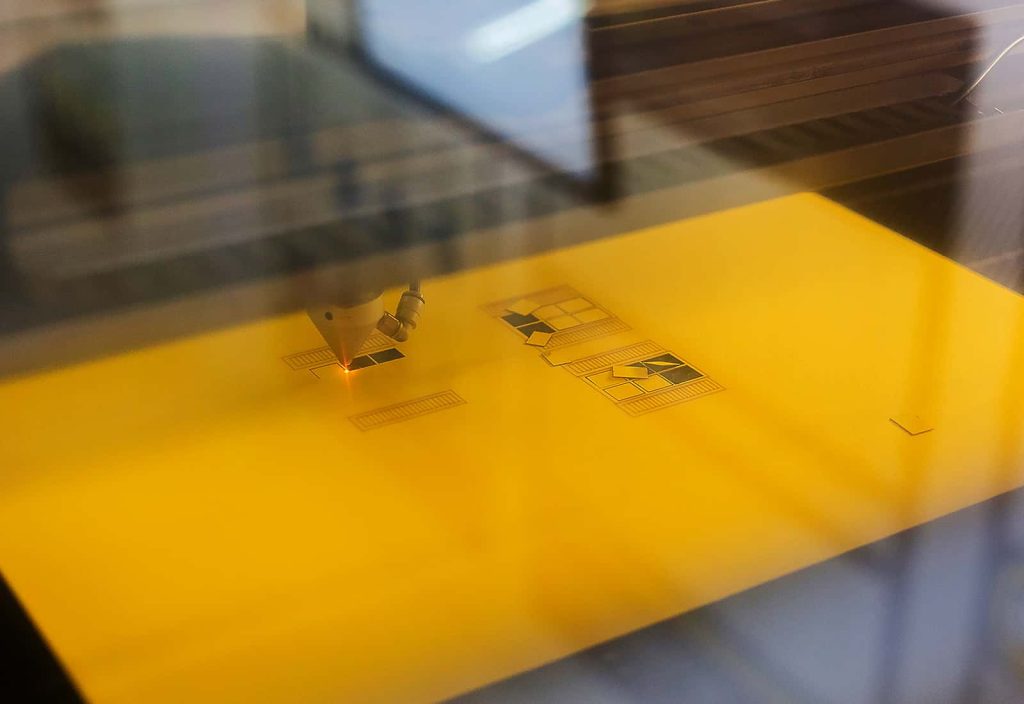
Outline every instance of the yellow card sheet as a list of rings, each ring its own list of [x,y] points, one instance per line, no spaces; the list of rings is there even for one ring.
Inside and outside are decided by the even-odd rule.
[[[0,568],[89,701],[106,703],[432,701],[463,692],[796,570],[1019,485],[1024,461],[1024,306],[1020,297],[879,226],[814,195],[798,195],[422,283],[429,304],[412,339],[370,366],[348,373],[337,370],[311,322],[299,313],[0,383]],[[565,311],[579,323],[556,334],[547,358],[525,344],[531,324],[499,302],[524,299]],[[611,384],[610,368],[647,359],[668,360],[643,383]],[[928,417],[932,430],[912,436],[890,418]]]

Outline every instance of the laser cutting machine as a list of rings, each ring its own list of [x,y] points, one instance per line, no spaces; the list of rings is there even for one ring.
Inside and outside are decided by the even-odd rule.
[[[889,616],[875,653],[911,630],[897,617],[912,554],[889,546],[966,508],[1014,497],[1024,477],[1024,354],[1019,269],[1020,106],[1012,51],[966,100],[962,93],[1024,26],[1024,4],[999,0],[941,3],[816,0],[761,3],[526,0],[317,2],[254,10],[251,3],[227,1],[213,10],[238,32],[214,31],[189,6],[121,8],[112,24],[101,6],[67,16],[29,9],[0,28],[25,48],[0,76],[0,428],[0,562],[9,633],[18,633],[16,685],[27,700],[113,702],[544,700],[634,701],[609,664],[578,680],[563,673],[593,667],[587,654],[684,617],[701,661],[672,692],[699,702],[743,690],[747,701],[812,701],[848,686],[739,646],[749,594],[844,566]],[[1000,613],[1020,583],[1011,530],[995,529],[982,603]],[[1016,647],[1002,629],[964,624],[1012,684]],[[879,688],[918,696],[897,658],[887,656]],[[684,657],[660,630],[657,654]],[[684,689],[704,677],[710,694]],[[978,689],[996,680],[964,675]]]

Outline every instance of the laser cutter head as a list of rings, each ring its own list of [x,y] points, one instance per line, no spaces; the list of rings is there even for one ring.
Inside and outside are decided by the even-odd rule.
[[[312,321],[343,366],[347,367],[371,334],[384,314],[383,300],[380,294],[376,294],[366,300],[350,305],[339,305],[325,304],[310,306],[307,311]]]

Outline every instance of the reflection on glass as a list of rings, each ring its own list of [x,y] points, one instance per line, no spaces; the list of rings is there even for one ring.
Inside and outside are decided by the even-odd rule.
[[[584,16],[578,0],[502,0],[486,3],[464,0],[442,3],[424,3],[413,0],[362,0],[357,7],[363,49],[373,61],[420,92],[453,109],[547,163],[579,177],[592,178],[596,169],[589,95]]]

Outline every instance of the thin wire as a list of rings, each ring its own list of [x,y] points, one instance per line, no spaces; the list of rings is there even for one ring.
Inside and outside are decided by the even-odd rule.
[[[954,102],[954,105],[958,104],[967,98],[980,84],[1004,57],[1008,54],[1018,45],[1024,41],[1024,34],[1009,44],[988,66],[969,87],[964,90]]]

